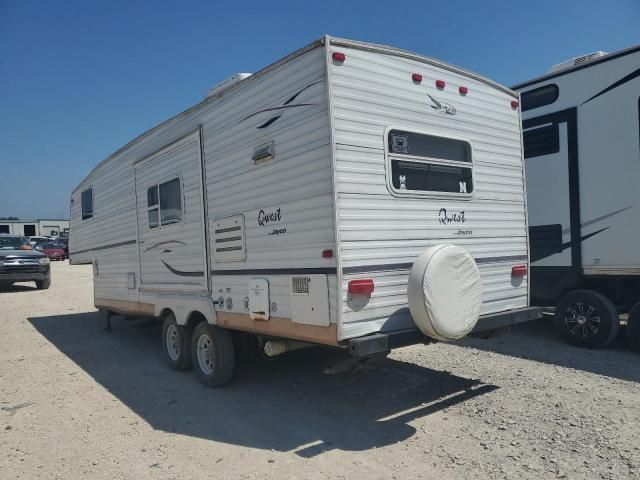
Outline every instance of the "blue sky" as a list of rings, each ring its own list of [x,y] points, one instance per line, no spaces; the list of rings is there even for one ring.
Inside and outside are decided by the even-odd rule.
[[[201,100],[210,86],[234,73],[255,71],[326,33],[361,40],[387,44],[421,53],[473,70],[508,85],[540,75],[553,64],[595,50],[613,51],[640,43],[640,1],[542,0],[528,2],[476,1],[326,1],[321,2],[241,1],[231,2],[197,1],[76,0],[70,1],[0,0],[0,216],[39,217],[67,216],[69,193],[94,165],[140,133]]]

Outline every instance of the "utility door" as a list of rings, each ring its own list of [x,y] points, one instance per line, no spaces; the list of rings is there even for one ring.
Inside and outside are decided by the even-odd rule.
[[[140,272],[140,286],[142,290],[200,291],[207,290],[208,274],[206,267],[205,230],[202,187],[202,172],[200,134],[196,132],[172,144],[135,164],[135,181],[138,230]]]

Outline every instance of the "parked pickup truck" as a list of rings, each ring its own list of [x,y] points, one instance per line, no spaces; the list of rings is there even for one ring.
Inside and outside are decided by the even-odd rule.
[[[12,285],[15,282],[20,282],[35,281],[37,289],[48,289],[51,283],[49,259],[46,255],[34,250],[25,237],[17,235],[0,234],[0,286]]]

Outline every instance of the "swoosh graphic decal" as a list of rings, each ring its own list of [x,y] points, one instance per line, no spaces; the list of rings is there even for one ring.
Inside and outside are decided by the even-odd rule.
[[[640,75],[640,68],[639,68],[626,76],[610,85],[584,102],[581,104],[583,105],[590,101],[607,92],[617,87],[634,79]]]
[[[287,105],[290,103],[298,96],[304,91],[308,88],[314,85],[321,83],[321,81],[316,81],[318,82],[314,82],[306,86],[299,91],[286,101],[285,101],[283,105]]]
[[[162,264],[172,273],[179,276],[190,277],[202,277],[204,272],[200,271],[184,271],[178,270],[172,267],[163,260],[161,260]]]
[[[262,129],[267,127],[273,123],[280,118],[281,118],[281,114],[277,116],[272,118],[263,124],[257,127],[258,129]]]
[[[249,115],[244,118],[239,122],[237,123],[240,123],[248,119],[261,113],[272,111],[282,110],[288,108],[292,108],[306,106],[312,106],[317,104],[309,103],[300,103],[302,104],[285,105],[274,107],[266,108],[253,113]]]
[[[163,245],[172,244],[176,243],[179,244],[186,246],[186,243],[181,241],[175,240],[168,240],[170,241],[166,241],[160,242],[151,246],[144,250],[144,252],[147,252],[153,249]]]
[[[631,205],[612,212],[608,214],[603,215],[599,217],[596,217],[583,223],[581,223],[580,227],[583,228],[591,225],[609,217],[616,215],[630,209],[636,205]],[[570,233],[570,227],[562,230],[562,234],[566,234]]]

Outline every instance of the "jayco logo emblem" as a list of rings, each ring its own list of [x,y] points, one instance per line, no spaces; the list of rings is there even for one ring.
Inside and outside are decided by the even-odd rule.
[[[455,107],[445,102],[438,100],[431,96],[432,95],[427,94],[432,103],[431,107],[434,109],[450,115],[455,115],[456,111]]]
[[[441,208],[439,211],[439,223],[444,225],[448,225],[452,223],[465,223],[466,219],[465,218],[465,211],[455,212],[449,214],[445,208]]]

